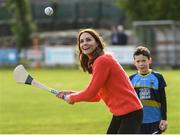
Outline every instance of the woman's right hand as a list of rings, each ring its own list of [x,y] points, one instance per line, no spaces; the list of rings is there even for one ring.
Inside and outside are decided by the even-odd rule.
[[[68,95],[72,93],[76,93],[75,92],[70,90],[66,90],[66,91],[63,90],[59,92],[56,96],[59,98],[64,99],[65,95]]]

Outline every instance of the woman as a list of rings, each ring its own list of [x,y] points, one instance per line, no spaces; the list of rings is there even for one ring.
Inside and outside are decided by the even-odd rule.
[[[84,29],[79,32],[77,39],[77,44],[79,51],[79,56],[80,62],[82,67],[85,72],[87,71],[92,74],[92,78],[90,82],[86,88],[80,92],[65,91],[57,93],[57,97],[62,98],[67,102],[71,104],[79,102],[88,101],[86,102],[93,101],[91,102],[103,100],[111,113],[113,114],[112,120],[107,131],[107,134],[121,134],[126,133],[130,134],[137,133],[140,127],[142,119],[142,106],[130,81],[128,76],[124,70],[115,58],[111,55],[104,52],[104,48],[105,44],[102,39],[96,31],[92,29]]]

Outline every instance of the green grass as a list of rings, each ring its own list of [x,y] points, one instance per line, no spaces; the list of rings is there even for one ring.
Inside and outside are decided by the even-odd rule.
[[[106,107],[103,102],[95,103],[78,103],[74,105],[69,105],[55,97],[54,95],[42,91],[34,87],[25,85],[20,85],[15,83],[12,77],[12,70],[0,70],[0,134],[9,134],[13,133],[20,134],[30,134],[28,133],[37,134],[73,134],[71,133],[80,134],[98,134],[105,133],[112,116]],[[29,70],[33,77],[42,82],[56,89],[65,89],[80,90],[84,88],[90,79],[90,75],[78,70],[66,69],[54,69],[50,70],[45,69],[41,70]],[[180,106],[179,104],[180,100],[179,96],[180,94],[180,85],[178,85],[179,81],[180,70],[169,70],[167,71],[161,71],[166,79],[168,85],[167,90],[168,116],[168,124],[169,122],[168,130],[164,133],[171,134],[176,133],[180,133],[180,125],[178,121],[180,118],[180,112],[179,114]],[[128,71],[129,75],[135,71]]]

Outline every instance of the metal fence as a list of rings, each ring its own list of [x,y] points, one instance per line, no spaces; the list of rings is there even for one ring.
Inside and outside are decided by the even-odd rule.
[[[137,21],[133,23],[133,24],[137,39],[136,43],[143,43],[151,50],[153,59],[154,61],[154,65],[164,67],[180,67],[180,22],[175,21],[171,20],[168,20],[164,21]]]
[[[33,16],[39,27],[39,30],[50,29],[57,29],[55,30],[61,29],[82,28],[82,27],[109,28],[113,25],[116,25],[122,22],[123,22],[123,13],[120,9],[115,6],[113,1],[99,0],[85,0],[87,1],[82,0],[70,1],[72,2],[66,1],[64,1],[60,0],[62,1],[57,1],[49,3],[41,3],[36,2],[32,3],[32,10]],[[51,17],[47,16],[43,13],[46,6],[50,6],[54,8],[54,13]]]
[[[85,27],[104,28],[111,28],[112,25],[116,25],[123,22],[124,20],[124,15],[122,11],[114,4],[114,0],[60,0],[46,1],[38,0],[32,0],[30,1],[32,14],[33,18],[37,25],[38,31],[55,30],[60,30],[81,28]],[[10,29],[10,25],[9,25],[11,17],[12,17],[10,13],[8,11],[5,5],[6,0],[2,3],[0,3],[0,33],[2,33],[5,35],[9,35],[11,30]],[[54,13],[52,16],[48,16],[44,14],[44,10],[46,6],[50,6],[54,9]]]

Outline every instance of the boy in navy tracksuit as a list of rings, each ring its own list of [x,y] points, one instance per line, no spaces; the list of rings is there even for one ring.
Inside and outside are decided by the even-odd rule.
[[[140,133],[143,134],[151,134],[155,133],[159,134],[165,131],[167,128],[168,123],[167,122],[167,113],[166,96],[165,91],[166,83],[162,75],[161,74],[150,69],[149,66],[150,65],[152,61],[150,52],[147,47],[140,46],[138,47],[137,47],[133,55],[134,59],[134,64],[137,68],[138,72],[130,76],[130,79],[137,93],[137,94],[141,101],[143,105],[143,121],[141,127]]]

